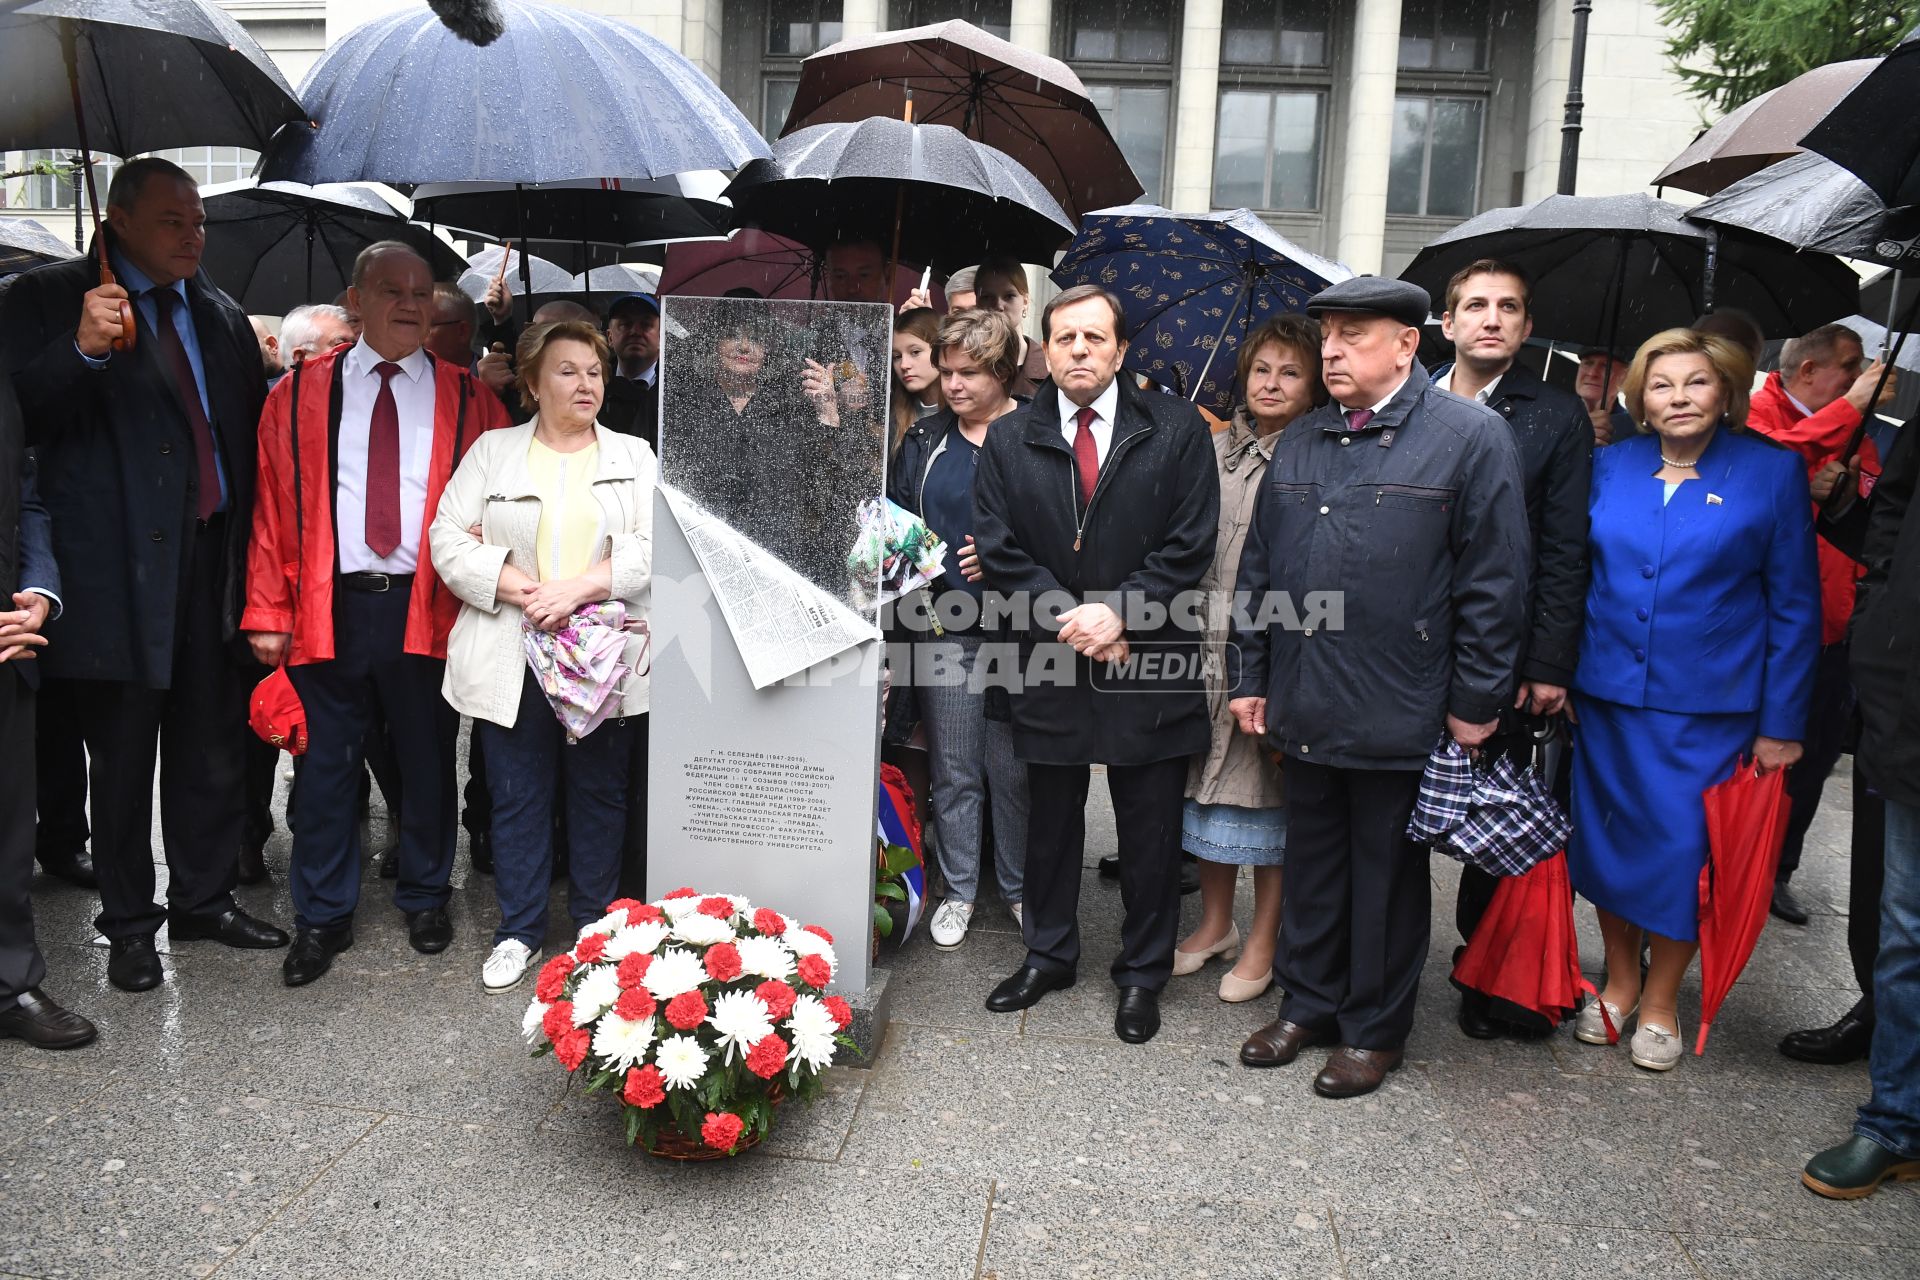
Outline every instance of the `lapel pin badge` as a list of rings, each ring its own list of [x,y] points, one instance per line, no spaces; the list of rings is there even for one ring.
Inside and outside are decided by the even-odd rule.
[[[1707,505],[1723,505],[1723,499],[1718,495],[1710,492],[1706,498]]]

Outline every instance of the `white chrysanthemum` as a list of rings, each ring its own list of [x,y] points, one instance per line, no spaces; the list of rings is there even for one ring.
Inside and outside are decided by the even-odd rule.
[[[834,1055],[837,1024],[832,1015],[818,998],[810,995],[801,995],[797,999],[786,1025],[792,1036],[793,1056],[815,1070],[821,1070],[831,1064]]]
[[[691,952],[678,948],[670,948],[656,957],[648,968],[643,983],[649,992],[662,1002],[699,987],[707,976],[701,961]]]
[[[599,933],[605,935],[611,935],[627,924],[626,911],[624,907],[582,927],[577,935],[578,939],[584,940],[590,933]]]
[[[649,954],[655,951],[668,935],[668,926],[663,922],[649,921],[620,928],[608,941],[605,958],[615,963],[633,954]]]
[[[760,997],[749,992],[726,992],[717,997],[708,1020],[719,1036],[723,1060],[729,1061],[738,1056],[743,1056],[753,1045],[773,1032],[770,1009]]]
[[[722,942],[734,941],[737,933],[731,923],[703,914],[695,914],[684,917],[673,926],[672,935],[677,939],[692,945],[709,946]]]
[[[548,1003],[535,999],[530,1004],[522,1020],[521,1031],[524,1039],[530,1044],[538,1043],[543,1035],[543,1021],[549,1007]]]
[[[676,922],[697,911],[702,898],[696,895],[662,900],[654,905],[658,906],[670,921]]]
[[[792,951],[779,939],[761,936],[742,938],[736,944],[744,972],[761,978],[784,980],[794,973],[794,959]]]
[[[749,899],[740,895],[719,895],[728,897],[734,905],[736,914],[742,917],[750,918],[754,909]]]
[[[706,1073],[708,1055],[691,1035],[676,1035],[660,1041],[655,1054],[655,1061],[669,1088],[692,1088]]]
[[[610,1008],[619,998],[621,990],[615,965],[600,964],[587,967],[586,975],[579,980],[572,993],[574,1024],[582,1027]]]
[[[601,1020],[592,1040],[592,1051],[612,1069],[622,1071],[642,1064],[654,1039],[654,1019],[648,1018],[633,1022],[614,1013]]]
[[[827,962],[830,972],[837,972],[837,958],[832,945],[816,934],[802,930],[797,930],[788,934],[784,939],[797,955],[818,955]]]

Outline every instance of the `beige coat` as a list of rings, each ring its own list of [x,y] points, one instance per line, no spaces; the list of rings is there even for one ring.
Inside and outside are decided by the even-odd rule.
[[[1260,740],[1241,734],[1230,711],[1224,681],[1225,648],[1231,628],[1231,606],[1242,552],[1274,441],[1259,442],[1244,411],[1237,411],[1231,426],[1213,437],[1220,488],[1220,514],[1215,557],[1200,587],[1206,594],[1207,655],[1206,684],[1212,735],[1207,755],[1193,757],[1185,795],[1203,804],[1223,804],[1249,808],[1272,808],[1285,801],[1279,769]]]
[[[520,637],[522,614],[518,606],[503,606],[496,595],[501,568],[509,563],[533,579],[540,578],[535,548],[541,508],[526,461],[537,421],[484,433],[472,446],[447,485],[429,532],[433,564],[443,581],[464,603],[450,636],[442,695],[460,713],[507,727],[514,726],[528,666]],[[596,559],[611,558],[611,598],[624,602],[630,619],[647,617],[651,598],[652,504],[658,464],[647,442],[595,425],[600,454],[591,491],[601,510]],[[633,674],[623,688],[619,715],[639,715],[649,708],[648,678]],[[636,633],[628,641],[624,659],[631,668],[639,659],[643,638]],[[479,542],[468,531],[475,522],[483,527]]]

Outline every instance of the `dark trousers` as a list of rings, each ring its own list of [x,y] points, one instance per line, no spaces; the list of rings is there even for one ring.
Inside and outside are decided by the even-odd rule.
[[[1403,1047],[1412,1029],[1419,977],[1429,944],[1431,889],[1428,849],[1410,842],[1404,833],[1418,791],[1420,771],[1330,768],[1291,757],[1286,761],[1288,828],[1286,879],[1277,974],[1287,993],[1279,1017],[1315,1029],[1336,1030],[1343,1045],[1366,1050]]]
[[[36,849],[47,855],[84,851],[90,838],[87,811],[87,760],[81,720],[75,706],[74,681],[46,679],[36,697],[38,711],[33,741],[36,767],[37,824]]]
[[[649,901],[646,884],[648,859],[647,821],[650,713],[626,719],[627,731],[630,739],[626,802],[626,828],[622,851],[619,879],[619,895]]]
[[[399,861],[394,903],[403,913],[446,904],[455,843],[454,757],[458,718],[440,694],[445,662],[403,652],[410,589],[399,584],[385,593],[362,592],[335,585],[335,659],[287,668],[306,711],[309,743],[293,793],[291,890],[298,925],[328,929],[349,922],[358,903],[361,869],[357,814],[368,731],[383,711],[393,740],[400,774]]]
[[[1874,1020],[1874,970],[1880,947],[1881,907],[1885,872],[1886,802],[1866,781],[1856,761],[1853,772],[1853,815],[1850,846],[1851,860],[1849,894],[1848,948],[1854,975],[1862,995],[1854,1011],[1868,1022]]]
[[[22,992],[40,985],[45,975],[45,962],[36,942],[29,885],[33,873],[35,784],[34,737],[34,693],[10,665],[0,665],[0,742],[10,763],[0,769],[0,1011],[11,1007]]]
[[[1109,968],[1114,985],[1163,989],[1170,976],[1178,929],[1181,819],[1188,760],[1180,757],[1141,765],[1107,765],[1107,776],[1116,820],[1123,919],[1120,951]],[[1091,771],[1088,766],[1028,764],[1030,803],[1023,917],[1028,966],[1054,973],[1076,972],[1081,951],[1077,911],[1083,868],[1086,805]]]
[[[249,734],[245,746],[244,775],[245,798],[242,837],[245,847],[258,848],[266,844],[274,829],[272,802],[280,753],[280,749],[260,739],[257,735]]]
[[[626,826],[626,806],[631,739],[628,724],[611,719],[573,745],[566,742],[565,732],[531,673],[526,674],[513,728],[475,719],[473,736],[482,738],[493,804],[494,876],[502,917],[494,942],[517,939],[537,951],[545,940],[553,855],[555,795],[563,794],[566,811],[570,889],[568,911],[576,929],[601,917],[617,896]],[[566,762],[563,778],[560,763],[564,751]]]
[[[1791,806],[1776,877],[1781,882],[1789,880],[1801,861],[1805,837],[1817,811],[1826,782],[1845,749],[1853,718],[1854,698],[1850,677],[1848,645],[1844,641],[1822,647],[1818,657],[1801,760],[1788,770],[1786,789]]]
[[[102,934],[114,940],[153,934],[167,917],[216,915],[232,908],[243,819],[248,685],[246,671],[223,637],[222,570],[225,516],[218,516],[192,533],[181,583],[170,689],[156,690],[131,682],[74,680],[74,705],[89,755],[93,854],[102,907],[96,922]],[[151,836],[156,754],[158,759],[162,838],[169,876],[166,911],[154,905],[155,875]]]

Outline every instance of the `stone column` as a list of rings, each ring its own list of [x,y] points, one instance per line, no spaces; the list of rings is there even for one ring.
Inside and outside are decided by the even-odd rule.
[[[852,38],[876,34],[886,28],[886,0],[843,0],[842,38]]]
[[[1042,54],[1051,54],[1051,0],[1011,0],[1009,42],[1031,51]]]
[[[1212,181],[1219,88],[1219,67],[1223,7],[1222,0],[1186,0],[1181,44],[1180,63],[1175,84],[1177,95],[1168,202],[1173,209],[1184,212],[1206,212],[1212,208]]]
[[[1353,61],[1348,74],[1348,112],[1341,163],[1337,212],[1339,229],[1336,256],[1357,272],[1378,273],[1382,264],[1402,0],[1359,0],[1355,20]]]

